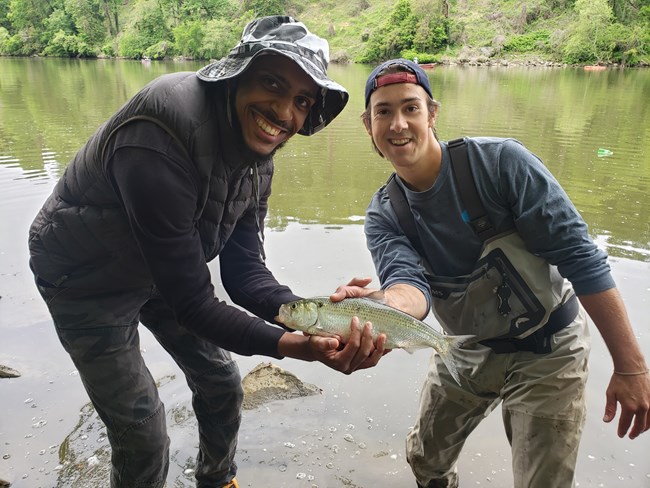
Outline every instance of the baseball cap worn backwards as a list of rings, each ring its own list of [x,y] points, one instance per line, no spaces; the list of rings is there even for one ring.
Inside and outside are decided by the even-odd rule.
[[[197,73],[198,78],[207,82],[222,81],[235,78],[243,73],[257,56],[265,54],[278,54],[291,58],[320,88],[320,94],[304,124],[298,133],[305,135],[312,135],[325,127],[342,111],[348,101],[349,95],[346,89],[327,76],[327,69],[329,61],[329,46],[327,41],[311,33],[304,24],[288,16],[269,16],[253,20],[245,27],[239,42],[227,56],[200,69]]]
[[[375,68],[368,77],[365,88],[365,106],[368,107],[370,98],[373,92],[379,87],[396,83],[413,83],[422,86],[429,96],[433,98],[428,77],[422,68],[417,64],[409,60],[399,58],[386,61]],[[396,65],[405,67],[408,71],[386,74],[379,74],[388,68]]]

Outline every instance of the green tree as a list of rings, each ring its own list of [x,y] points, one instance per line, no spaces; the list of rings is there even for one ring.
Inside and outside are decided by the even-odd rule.
[[[6,17],[10,22],[13,35],[10,42],[12,54],[23,55],[29,55],[40,52],[43,46],[40,37],[42,25],[45,19],[51,14],[52,10],[48,4],[42,3],[35,0],[10,0],[9,6],[9,10]]]
[[[417,24],[413,41],[413,48],[417,51],[422,53],[438,51],[448,43],[447,29],[448,20],[430,11],[423,14]]]
[[[612,32],[611,28],[613,16],[611,8],[606,0],[576,0],[575,7],[578,16],[564,50],[565,60],[570,63],[591,62],[599,62],[609,60],[613,47],[611,36]]]
[[[65,0],[65,9],[74,20],[76,31],[81,41],[90,46],[101,46],[106,36],[105,18],[99,0]]]
[[[255,17],[273,15],[282,15],[286,13],[287,4],[286,0],[243,0],[241,3],[241,7],[243,11],[250,11],[254,12]]]
[[[242,20],[235,22],[226,19],[218,18],[207,22],[203,29],[204,35],[201,50],[201,57],[208,59],[219,59],[227,55],[234,45],[236,44],[243,29]],[[250,20],[254,16],[250,14]],[[243,21],[244,26],[247,21]]]
[[[15,32],[31,28],[40,27],[45,19],[53,12],[52,3],[35,0],[10,0],[7,18]]]
[[[73,18],[67,13],[65,9],[61,8],[53,11],[48,18],[44,20],[43,25],[42,38],[46,43],[61,31],[67,34],[73,34],[76,32],[75,25]]]
[[[100,6],[104,14],[108,27],[109,32],[111,36],[116,36],[120,31],[120,12],[121,0],[100,0]]]
[[[402,51],[413,48],[413,42],[416,36],[417,20],[412,10],[410,0],[398,0],[385,22],[369,36],[366,51],[362,58],[361,62],[371,62],[392,57],[399,56]]]
[[[11,27],[11,22],[7,16],[10,10],[10,5],[9,0],[0,0],[0,28],[4,28],[8,32]]]
[[[128,24],[119,40],[119,55],[130,58],[139,59],[145,56],[152,56],[146,51],[155,46],[153,57],[160,58],[167,54],[167,50],[171,50],[173,35],[166,21],[167,17],[156,0],[143,0],[136,4],[132,13],[132,21]]]
[[[176,53],[186,57],[201,57],[204,34],[202,24],[202,22],[194,21],[181,24],[173,29],[174,43]]]

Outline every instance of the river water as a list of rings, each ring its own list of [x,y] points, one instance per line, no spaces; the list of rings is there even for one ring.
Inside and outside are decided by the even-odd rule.
[[[9,479],[15,487],[103,486],[107,442],[88,402],[74,367],[56,339],[47,311],[33,285],[27,263],[26,235],[29,224],[70,158],[99,124],[149,80],[165,72],[197,69],[201,63],[29,59],[0,59],[0,362],[21,371],[21,378],[0,380],[0,478]],[[433,92],[442,104],[437,131],[442,140],[474,134],[519,138],[549,166],[587,221],[593,238],[609,253],[611,265],[646,356],[650,356],[650,131],[650,70],[608,70],[594,73],[572,68],[505,68],[437,67],[429,73]],[[374,369],[346,376],[317,365],[282,359],[277,364],[323,390],[322,395],[270,404],[244,414],[238,454],[241,486],[266,487],[415,486],[404,456],[404,435],[414,420],[418,395],[428,362],[428,352],[393,351]],[[279,279],[303,296],[326,294],[353,276],[376,276],[365,247],[361,223],[368,200],[390,173],[390,165],[375,154],[358,117],[363,108],[363,84],[371,66],[332,66],[329,73],[352,93],[347,109],[324,131],[310,138],[297,136],[278,154],[267,236],[269,266]],[[612,363],[596,330],[592,326],[594,347],[588,388],[589,415],[579,454],[577,478],[580,487],[650,487],[650,433],[632,441],[615,437],[615,425],[603,424],[604,394]],[[141,331],[143,353],[167,406],[173,452],[168,486],[189,487],[196,439],[187,389],[177,368],[146,331]],[[459,464],[462,486],[511,486],[510,455],[498,412],[494,412],[470,437]],[[237,358],[243,375],[267,358],[243,357]],[[211,266],[218,293],[222,293],[216,264]]]

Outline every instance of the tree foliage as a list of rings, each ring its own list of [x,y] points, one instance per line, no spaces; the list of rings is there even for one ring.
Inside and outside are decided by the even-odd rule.
[[[543,53],[551,58],[571,63],[617,62],[631,64],[650,61],[650,0],[533,0],[524,4],[510,0],[493,0],[488,4],[478,0],[398,0],[391,2],[376,0],[328,0],[324,2],[308,0],[0,0],[0,55],[38,55],[84,57],[104,55],[134,58],[150,57],[156,59],[174,56],[208,59],[223,57],[237,41],[244,25],[255,16],[308,12],[312,17],[301,18],[316,32],[338,42],[343,48],[337,57],[363,62],[374,62],[397,56],[416,58],[424,62],[437,59],[445,52],[458,52],[467,48],[486,49],[501,53]],[[352,44],[355,50],[353,56],[345,52]]]
[[[372,62],[387,58],[400,56],[412,58],[425,59],[428,53],[436,52],[445,46],[447,41],[446,25],[447,21],[439,15],[434,14],[429,6],[421,12],[416,9],[410,0],[398,0],[384,23],[369,37],[366,49],[362,62]]]
[[[566,61],[570,63],[586,62],[590,63],[607,61],[612,51],[612,28],[613,12],[606,0],[576,0],[575,7],[578,17],[572,28],[572,34],[565,47],[564,52]]]

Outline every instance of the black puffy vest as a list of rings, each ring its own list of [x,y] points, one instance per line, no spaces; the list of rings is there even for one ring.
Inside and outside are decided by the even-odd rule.
[[[129,227],[125,212],[109,181],[104,154],[107,143],[115,132],[133,120],[149,120],[159,125],[177,140],[190,156],[200,175],[201,187],[195,216],[207,262],[214,259],[222,249],[240,217],[254,207],[253,166],[257,165],[259,177],[259,192],[263,197],[269,195],[273,168],[272,158],[255,160],[250,152],[234,141],[241,140],[231,127],[226,114],[227,96],[224,83],[203,83],[192,73],[185,72],[161,76],[147,85],[102,125],[74,157],[32,224],[29,233],[30,263],[33,270],[41,279],[58,286],[109,289],[147,286],[153,283]]]

